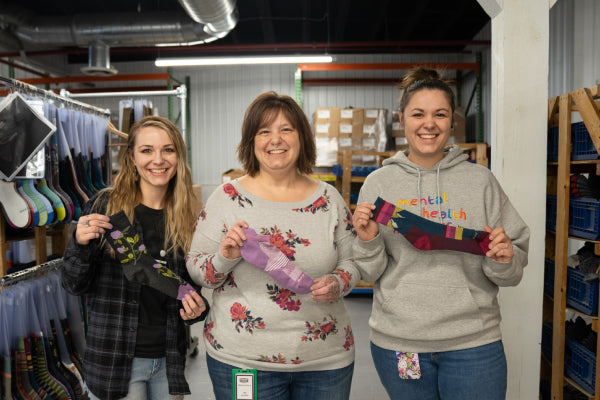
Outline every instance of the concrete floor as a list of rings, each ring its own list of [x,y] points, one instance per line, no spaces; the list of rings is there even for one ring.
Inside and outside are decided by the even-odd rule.
[[[351,317],[355,343],[355,365],[350,400],[385,400],[389,398],[380,382],[372,361],[370,352],[368,319],[370,315],[372,298],[370,294],[353,294],[345,298],[346,305]],[[211,382],[207,371],[205,353],[202,337],[202,323],[192,325],[191,332],[193,337],[197,337],[199,342],[197,355],[188,359],[186,371],[186,376],[190,385],[191,395],[185,396],[185,400],[214,400]],[[272,400],[270,399],[258,399],[262,400]]]

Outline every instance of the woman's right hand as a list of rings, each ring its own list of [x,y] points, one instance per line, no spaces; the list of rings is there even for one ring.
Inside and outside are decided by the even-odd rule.
[[[363,241],[370,241],[378,234],[379,230],[378,223],[371,219],[373,215],[372,211],[376,208],[374,204],[368,203],[360,203],[355,210],[352,220],[354,228],[359,238]]]
[[[80,217],[77,223],[77,227],[75,233],[75,239],[79,245],[88,245],[92,239],[96,239],[106,232],[107,229],[112,229],[112,224],[109,223],[109,217],[101,214],[88,214]]]
[[[221,254],[226,258],[232,260],[241,257],[241,252],[239,248],[243,246],[243,242],[246,240],[246,236],[242,228],[248,228],[248,224],[244,221],[237,221],[234,225],[230,226],[230,227],[223,238],[221,242],[220,249]]]

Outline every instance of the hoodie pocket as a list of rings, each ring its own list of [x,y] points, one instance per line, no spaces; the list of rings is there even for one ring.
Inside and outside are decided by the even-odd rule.
[[[398,285],[392,296],[388,296],[381,306],[381,315],[377,322],[383,332],[393,332],[393,336],[413,340],[448,340],[472,334],[482,330],[482,324],[479,313],[479,309],[467,287],[437,286],[413,283],[404,283]]]

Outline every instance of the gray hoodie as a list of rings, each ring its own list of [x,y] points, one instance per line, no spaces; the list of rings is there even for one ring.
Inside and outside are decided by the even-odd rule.
[[[370,321],[371,341],[378,346],[390,350],[410,352],[435,352],[470,348],[490,343],[501,339],[500,323],[501,317],[497,299],[498,287],[518,285],[527,264],[529,230],[490,171],[486,167],[468,162],[467,157],[458,146],[448,146],[444,158],[429,170],[409,161],[403,151],[384,161],[383,166],[368,176],[360,191],[359,202],[373,203],[378,196],[410,212],[436,222],[483,231],[485,225],[504,228],[514,247],[514,256],[510,263],[501,263],[487,257],[450,250],[423,251],[416,248],[401,235],[386,226],[379,224],[379,234],[368,243],[356,238],[354,249],[355,260],[365,281],[374,282],[373,305]]]

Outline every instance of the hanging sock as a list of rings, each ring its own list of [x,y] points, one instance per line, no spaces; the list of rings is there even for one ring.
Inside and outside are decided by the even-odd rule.
[[[243,228],[247,238],[243,245],[240,249],[242,257],[251,264],[263,270],[277,282],[286,288],[298,294],[308,294],[314,281],[309,276],[291,262],[288,257],[275,246],[270,243],[270,236],[257,234],[252,228]]]
[[[378,197],[374,204],[376,208],[373,212],[373,220],[392,229],[401,234],[416,248],[422,250],[451,250],[480,255],[485,255],[489,249],[490,238],[488,232],[440,224],[416,215]]]
[[[49,188],[47,181],[44,179],[40,179],[37,183],[36,187],[40,193],[46,197],[51,201],[52,207],[56,212],[56,221],[61,222],[65,219],[66,215],[66,211],[63,203],[59,196]]]
[[[40,218],[39,216],[39,212],[35,203],[28,195],[25,191],[21,182],[17,181],[15,184],[19,194],[27,203],[31,213],[30,221],[28,227],[30,228],[38,226]]]
[[[30,336],[32,360],[36,380],[53,399],[68,399],[69,397],[67,389],[59,380],[52,376],[49,370],[46,353],[43,347],[42,336],[38,337],[31,333]]]
[[[11,227],[18,228],[23,228],[28,227],[32,218],[32,213],[28,203],[19,193],[14,182],[6,182],[0,179],[0,204],[1,206],[7,221]]]
[[[35,194],[31,189],[28,183],[29,179],[19,180],[19,184],[23,191],[32,202],[37,210],[38,214],[38,221],[36,226],[43,226],[47,224],[48,218],[48,212],[42,199]]]
[[[11,361],[10,356],[0,358],[2,361],[3,372],[2,377],[2,386],[3,390],[2,395],[4,400],[13,400],[12,393],[12,386],[11,384],[12,378]]]
[[[47,213],[47,220],[45,225],[49,225],[55,222],[55,217],[56,213],[55,212],[52,204],[48,198],[44,195],[36,188],[35,183],[33,179],[24,179],[24,187],[27,187],[29,191],[33,196],[41,201]]]
[[[123,211],[119,212],[110,216],[110,222],[114,228],[105,237],[115,252],[116,257],[123,265],[123,270],[126,277],[129,281],[136,282],[149,286],[163,293],[172,298],[182,300],[189,294],[195,290],[190,284],[176,274],[170,269],[157,261],[149,255],[137,232],[136,232]]]

